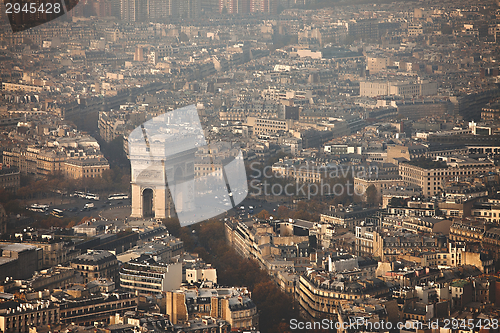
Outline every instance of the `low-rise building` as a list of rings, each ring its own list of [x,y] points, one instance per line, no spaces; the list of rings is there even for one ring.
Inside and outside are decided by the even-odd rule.
[[[40,328],[58,324],[60,314],[59,307],[50,301],[45,301],[40,304],[34,304],[25,302],[11,301],[1,303],[0,308],[0,331],[7,333],[21,333],[28,332],[31,327],[35,327]]]
[[[249,293],[246,289],[230,288],[202,288],[195,290],[178,290],[166,293],[166,311],[174,324],[186,321],[197,316],[208,316],[225,320],[230,324],[232,329],[238,329],[249,330],[258,328],[259,324],[257,308],[251,299]]]
[[[20,172],[18,169],[14,168],[5,168],[0,165],[0,188],[5,190],[8,192],[12,193],[16,193],[17,191],[20,187]]]
[[[71,267],[81,274],[80,275],[84,277],[84,283],[88,283],[90,281],[101,278],[110,278],[115,280],[118,274],[118,262],[116,256],[110,252],[102,250],[92,250],[75,258],[71,263]]]
[[[123,265],[119,272],[120,280],[120,286],[125,289],[143,294],[161,294],[165,292],[174,290],[180,287],[182,282],[182,263],[174,263],[168,264],[156,262],[153,258],[146,255],[131,260]]]
[[[107,160],[103,158],[72,159],[66,160],[63,164],[63,172],[65,176],[71,179],[90,178],[98,178],[102,177],[104,171],[109,169],[109,164]]]
[[[4,244],[0,245],[0,250],[1,254],[0,261],[0,280],[5,280],[6,277],[11,277],[14,279],[27,279],[31,277],[34,272],[42,268],[43,256],[43,250],[32,245],[17,243],[11,243],[9,244]]]
[[[400,164],[399,167],[399,174],[405,184],[419,186],[422,190],[423,196],[435,196],[442,191],[446,179],[454,177],[465,176],[472,176],[487,173],[494,170],[494,166],[492,162],[488,161],[480,161],[469,158],[455,157],[444,157],[439,158],[435,161],[425,160],[417,160]]]
[[[389,289],[383,281],[377,278],[370,279],[362,278],[364,279],[343,280],[342,276],[334,273],[326,273],[315,271],[309,271],[299,277],[298,300],[307,318],[324,318],[337,319],[337,307],[344,301],[349,300],[353,301],[366,299],[370,297],[379,297],[389,292]]]
[[[102,296],[85,297],[74,299],[64,299],[59,302],[60,324],[69,324],[73,323],[86,326],[92,325],[95,322],[101,322],[110,323],[110,316],[115,316],[117,313],[122,315],[128,311],[136,311],[138,304],[138,297],[131,293],[120,293],[113,293]]]

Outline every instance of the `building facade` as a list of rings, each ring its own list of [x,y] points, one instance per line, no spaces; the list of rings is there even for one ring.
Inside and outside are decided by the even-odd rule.
[[[118,274],[118,262],[115,255],[110,252],[102,250],[94,250],[76,257],[71,263],[71,267],[78,271],[83,278],[85,283],[102,278],[109,278],[115,280]]]

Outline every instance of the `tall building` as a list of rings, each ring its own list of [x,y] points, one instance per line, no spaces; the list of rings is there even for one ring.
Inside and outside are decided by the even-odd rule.
[[[111,0],[109,1],[110,7],[110,15],[120,19],[121,17],[121,4],[122,0]]]
[[[297,106],[293,106],[285,105],[281,104],[280,106],[279,104],[278,117],[280,119],[288,119],[299,120],[300,110],[301,109]]]
[[[200,5],[202,14],[203,13],[212,13],[218,10],[218,0],[200,0]]]
[[[138,45],[135,50],[134,57],[134,61],[143,62],[144,60],[144,47],[140,45]]]
[[[168,14],[168,16],[173,17],[178,17],[180,9],[180,4],[181,0],[167,0]]]
[[[279,0],[261,0],[261,10],[263,13],[276,14],[278,13],[278,4]]]
[[[378,39],[379,35],[378,22],[376,19],[364,19],[360,20],[351,20],[348,24],[348,31],[349,35],[356,39],[361,39],[365,41]]]
[[[121,20],[128,21],[136,21],[136,0],[120,0],[120,16]]]
[[[252,3],[254,0],[219,0],[219,12],[221,13],[234,14],[243,14],[250,13],[251,11],[252,6],[255,7],[255,3],[253,6]]]
[[[94,12],[97,17],[108,17],[112,15],[112,10],[113,2],[108,1],[104,0],[98,0],[92,3],[93,9],[93,14]]]
[[[147,12],[148,20],[154,22],[156,22],[164,20],[170,15],[170,7],[168,4],[172,1],[158,0],[147,0]]]
[[[233,14],[237,13],[237,0],[219,0],[219,13],[222,13]]]
[[[121,19],[125,21],[138,22],[148,21],[148,8],[149,0],[120,0],[120,6],[121,10],[120,13]]]
[[[201,13],[201,0],[184,0],[179,2],[179,17],[189,19],[191,19],[199,17]]]
[[[250,0],[250,11],[251,13],[260,12],[262,11],[263,1],[265,0]]]

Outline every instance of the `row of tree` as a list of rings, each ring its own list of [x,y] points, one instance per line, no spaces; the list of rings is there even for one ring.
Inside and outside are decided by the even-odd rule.
[[[177,219],[168,219],[163,222],[170,232],[184,242],[185,250],[196,253],[206,262],[212,264],[217,270],[219,284],[225,286],[247,286],[252,293],[252,299],[259,310],[260,332],[279,333],[291,332],[289,323],[291,319],[300,319],[299,306],[292,297],[282,292],[266,271],[261,269],[258,263],[254,260],[243,258],[236,252],[226,240],[224,222],[219,220],[211,220],[188,227],[181,228]]]

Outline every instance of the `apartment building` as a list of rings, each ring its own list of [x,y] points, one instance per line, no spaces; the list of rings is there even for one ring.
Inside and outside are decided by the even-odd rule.
[[[471,251],[468,247],[466,243],[460,242],[450,242],[448,246],[448,265],[452,267],[459,267],[463,265],[469,265],[477,267],[480,271],[487,274],[495,271],[493,256],[491,256],[486,253]]]
[[[389,189],[394,186],[404,186],[404,181],[400,176],[393,174],[387,174],[385,175],[372,176],[362,177],[354,177],[354,189],[356,194],[364,195],[369,187],[373,185],[375,187],[378,198],[381,199],[383,190]]]
[[[253,132],[254,136],[265,135],[272,135],[281,132],[287,132],[293,127],[294,120],[290,119],[269,119],[263,118],[247,117],[247,125],[253,127]]]
[[[492,105],[489,103],[484,107],[482,108],[481,115],[481,120],[484,121],[490,121],[499,120],[500,118],[500,103],[496,103]],[[499,25],[499,29],[500,31],[500,27]]]
[[[43,254],[43,250],[32,245],[17,243],[9,243],[5,244],[0,244],[0,280],[5,280],[5,278],[10,277],[16,279],[26,279],[31,277],[34,272],[39,270],[42,268]]]
[[[392,62],[390,58],[388,57],[382,57],[366,56],[366,67],[370,74],[373,74],[386,70],[387,66],[391,66]]]
[[[299,91],[289,90],[287,91],[274,88],[270,88],[268,89],[263,89],[261,92],[261,96],[264,101],[273,101],[277,102],[282,101],[297,100],[297,102],[304,101],[309,101],[309,99],[313,97],[313,92],[308,90],[304,91]]]
[[[166,293],[166,313],[174,324],[189,320],[197,316],[208,316],[225,320],[230,324],[232,329],[247,330],[257,329],[259,325],[259,317],[257,308],[251,299],[248,291],[244,287],[243,289],[232,287],[234,288],[209,288],[189,289],[170,291]]]
[[[25,149],[16,148],[9,151],[3,151],[3,164],[19,169],[21,174],[28,174],[44,176],[53,175],[60,172],[65,176],[72,179],[87,178],[93,178],[102,177],[102,172],[109,169],[109,163],[103,156],[88,156],[84,158],[72,158],[61,151],[49,150],[29,147]]]
[[[211,316],[214,317],[223,319],[230,323],[232,329],[255,329],[259,327],[259,316],[256,305],[253,302],[247,295],[240,295],[231,297],[230,296],[216,297],[211,297]]]
[[[406,207],[398,207],[400,206],[392,207],[393,206],[387,207],[387,210],[390,215],[411,216],[415,216],[430,217],[435,216],[436,212],[435,202],[408,201]]]
[[[125,121],[121,119],[113,120],[115,119],[109,119],[108,115],[104,112],[99,112],[99,121],[98,126],[100,135],[105,141],[109,142],[120,136],[123,136],[124,134]]]
[[[43,152],[40,148],[29,147],[25,149],[13,148],[12,150],[3,152],[3,164],[17,168],[23,174],[39,175],[38,174],[46,175],[52,172],[56,172],[61,170],[61,165],[66,158],[66,156],[62,154]]]
[[[37,246],[35,247],[42,249],[43,257],[41,264],[42,264],[42,268],[47,268],[55,266],[66,263],[73,259],[79,254],[79,250],[75,250],[74,246],[70,246],[65,242],[61,241],[55,242],[47,241],[43,242],[33,241],[26,241],[21,244]],[[7,245],[12,243],[7,242],[5,243],[0,243]]]
[[[485,231],[482,244],[483,248],[487,250],[491,250],[491,253],[493,253],[495,260],[499,260],[500,244],[500,228],[494,227],[495,228],[490,228]]]
[[[469,242],[482,242],[485,231],[488,230],[488,226],[479,221],[472,220],[464,220],[462,221],[455,221],[450,228],[450,233],[449,235],[450,241]]]
[[[349,280],[345,280],[340,276],[333,273],[313,271],[309,271],[300,276],[297,296],[300,304],[307,318],[322,318],[337,319],[337,310],[339,305],[347,300],[355,301],[368,299],[370,297],[375,297],[383,295],[390,291],[383,281],[376,278],[371,279],[365,278]]]
[[[62,300],[59,304],[60,324],[67,325],[73,323],[86,326],[93,325],[94,322],[101,322],[110,323],[110,316],[114,316],[117,314],[122,315],[128,311],[136,311],[138,304],[138,297],[131,293],[122,293],[114,293],[101,296],[94,296],[82,298]]]
[[[409,82],[392,82],[360,81],[360,96],[374,97],[381,96],[387,96],[392,95],[404,97],[423,96],[431,96],[437,94],[437,83],[425,81]]]
[[[410,235],[406,234],[392,234],[394,235],[385,236],[383,242],[384,259],[395,259],[402,255],[411,254],[418,254],[428,252],[439,252],[445,244],[444,239],[436,237],[429,237],[413,234]]]
[[[167,291],[171,291],[179,288],[182,282],[182,263],[172,263],[170,264],[158,263],[152,258],[145,258],[145,256],[140,258],[134,259],[124,264],[120,270],[120,286],[125,289],[143,294],[153,295],[154,294],[161,294]]]
[[[402,213],[397,211],[395,215],[387,215],[383,217],[382,222],[382,226],[390,228],[393,230],[400,230],[405,232],[422,233],[429,234],[433,233],[437,233],[445,231],[452,225],[452,221],[444,219],[436,218],[429,216],[412,216],[401,214]]]
[[[16,92],[14,91],[34,92],[41,92],[45,89],[44,88],[43,86],[39,86],[23,84],[10,83],[6,82],[2,82],[2,90]]]
[[[143,110],[125,110],[112,111],[105,111],[99,112],[98,126],[99,134],[106,142],[110,142],[118,137],[122,137],[137,126],[145,121],[147,113]]]
[[[71,267],[80,273],[80,275],[84,277],[84,284],[100,278],[105,278],[116,279],[118,272],[118,262],[115,255],[110,252],[102,250],[93,250],[79,256],[72,260]]]
[[[348,34],[354,38],[360,38],[366,41],[371,40],[377,39],[379,36],[379,27],[377,19],[351,19],[346,23]]]
[[[293,179],[299,182],[304,183],[319,183],[323,181],[328,178],[329,173],[327,168],[328,167],[314,164],[303,164],[295,163],[291,161],[284,161],[272,164],[272,172],[276,177]],[[330,192],[329,189],[325,194]]]
[[[423,34],[423,29],[422,24],[418,24],[412,23],[413,24],[409,24],[407,29],[408,35],[409,36],[418,36]]]
[[[42,291],[47,289],[52,290],[56,288],[61,288],[73,283],[77,283],[81,281],[79,274],[73,268],[69,267],[60,266],[56,266],[49,269],[41,271],[25,282],[28,286],[32,288],[36,291]]]
[[[488,161],[478,161],[470,158],[450,157],[438,157],[437,161],[424,160],[420,161],[419,160],[403,163],[399,165],[399,174],[406,185],[415,185],[421,187],[423,196],[435,196],[441,191],[445,184],[446,179],[462,176],[473,176],[487,173],[494,170],[494,166],[492,162]]]
[[[365,222],[366,218],[376,214],[379,208],[363,208],[360,206],[355,206],[351,207],[330,207],[330,212],[324,214],[320,214],[320,222],[343,227],[346,227],[351,230],[354,230],[355,227],[361,225]]]
[[[90,178],[101,178],[104,171],[109,170],[109,164],[107,160],[103,157],[99,158],[75,159],[66,160],[63,164],[63,173],[66,177],[71,179]]]
[[[183,253],[183,243],[181,240],[170,235],[166,235],[159,239],[152,239],[150,242],[146,237],[141,235],[141,239],[144,243],[143,245],[137,246],[127,251],[117,255],[118,260],[123,263],[130,261],[132,259],[138,258],[146,254],[152,256],[158,262],[166,263],[170,262],[172,258]],[[153,238],[154,234],[150,237]]]
[[[204,267],[200,267],[186,268],[185,277],[186,282],[191,283],[201,282],[206,281],[210,281],[214,283],[217,283],[217,270],[209,265],[208,265]]]
[[[379,257],[382,261],[384,257],[384,241],[383,237],[380,233],[375,230],[375,227],[371,226],[355,226],[355,254],[359,256]]]
[[[61,171],[63,162],[67,158],[62,153],[54,151],[40,150],[36,157],[37,170],[37,174],[45,176],[52,175],[60,171]]]
[[[41,328],[51,325],[57,325],[59,322],[59,316],[60,314],[59,307],[50,301],[44,301],[40,304],[35,304],[24,302],[11,301],[4,304],[8,307],[1,306],[0,311],[0,330],[5,333],[21,333],[28,332],[33,327]]]
[[[0,164],[0,189],[3,189],[11,193],[16,193],[17,191],[20,187],[20,171],[16,168],[8,168],[2,167]]]
[[[256,259],[262,268],[266,267],[266,263],[262,255],[262,252],[258,250],[254,244],[256,242],[256,238],[260,236],[265,237],[270,241],[271,237],[270,236],[273,231],[271,226],[261,225],[254,225],[250,227],[246,224],[228,220],[225,224],[225,232],[227,238],[234,248],[242,257]]]
[[[500,222],[500,199],[493,199],[489,198],[487,201],[481,202],[475,202],[471,209],[471,215],[479,219],[483,219],[484,221],[496,223]]]

